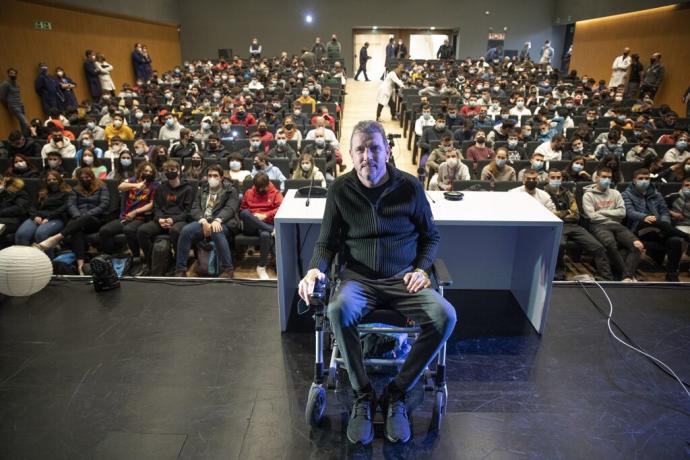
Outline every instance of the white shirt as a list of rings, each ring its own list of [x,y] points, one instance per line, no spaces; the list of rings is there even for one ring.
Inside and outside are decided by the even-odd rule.
[[[387,105],[394,92],[396,87],[402,87],[405,85],[402,81],[394,71],[390,71],[387,75],[385,79],[381,84],[378,91],[377,98],[377,103],[383,105]]]
[[[544,157],[544,161],[554,161],[552,160],[560,161],[562,158],[562,151],[554,151],[551,146],[551,141],[546,141],[538,146],[535,150],[535,153],[541,153]]]
[[[324,136],[325,140],[331,144],[334,148],[338,148],[339,143],[333,131],[328,128],[324,128]],[[316,129],[311,129],[313,130],[308,131],[305,137],[305,140],[315,140],[315,133]],[[295,139],[293,136],[293,140]]]
[[[421,137],[423,133],[423,129],[426,127],[433,126],[435,125],[435,120],[433,116],[430,116],[428,120],[425,119],[423,115],[416,120],[415,125],[415,134],[419,137]]]
[[[666,152],[663,158],[663,162],[675,162],[673,163],[683,162],[690,157],[690,151],[686,150],[681,153],[675,146]]]
[[[631,57],[629,56],[625,57],[622,55],[616,58],[613,62],[612,67],[612,73],[609,84],[609,87],[616,87],[622,84],[625,84],[626,79],[628,70],[631,64]]]
[[[510,115],[518,117],[518,122],[517,120],[516,126],[519,127],[521,126],[521,120],[519,117],[526,116],[531,116],[532,114],[530,109],[529,109],[525,106],[524,105],[522,109],[520,109],[516,106],[512,108],[511,108],[509,112]]]
[[[549,210],[549,211],[554,212],[556,211],[556,208],[548,193],[538,188],[533,191],[536,193],[530,195]],[[523,192],[529,194],[523,185],[519,187],[509,190],[509,192]]]

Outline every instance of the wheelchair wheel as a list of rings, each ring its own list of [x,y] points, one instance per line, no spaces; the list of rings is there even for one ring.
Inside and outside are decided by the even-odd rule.
[[[319,425],[323,417],[326,405],[326,391],[324,387],[313,382],[310,388],[305,411],[305,418],[308,425],[315,427]]]
[[[443,416],[446,410],[446,395],[445,391],[441,390],[437,390],[435,394],[435,398],[432,411],[431,426],[430,428],[433,430],[440,430],[442,422]]]

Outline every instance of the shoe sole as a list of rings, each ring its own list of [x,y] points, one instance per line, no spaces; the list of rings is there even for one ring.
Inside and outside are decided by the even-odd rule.
[[[380,404],[381,409],[384,419],[384,436],[386,440],[392,443],[397,443],[404,444],[408,442],[411,438],[411,432],[409,437],[405,440],[399,439],[395,439],[390,436],[387,429],[387,422],[388,418],[387,413],[387,405],[382,401]],[[408,414],[408,421],[409,419],[409,411]]]
[[[373,426],[372,424],[371,437],[366,440],[353,441],[348,432],[347,436],[348,440],[351,444],[359,444],[363,446],[364,446],[368,445],[372,443],[374,438],[374,433]]]

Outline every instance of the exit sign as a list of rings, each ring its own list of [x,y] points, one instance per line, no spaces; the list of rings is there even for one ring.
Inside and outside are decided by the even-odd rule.
[[[52,23],[48,21],[36,21],[34,24],[34,28],[38,30],[52,30]]]

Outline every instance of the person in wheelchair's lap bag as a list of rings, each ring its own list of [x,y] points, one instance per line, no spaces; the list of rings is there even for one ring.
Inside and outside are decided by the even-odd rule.
[[[324,280],[336,253],[341,253],[344,267],[339,275],[341,281],[340,288],[327,306],[327,315],[344,360],[355,395],[355,400],[347,428],[348,439],[353,443],[370,444],[374,435],[372,421],[377,405],[381,405],[384,417],[386,438],[392,442],[407,442],[411,435],[405,400],[406,395],[415,385],[428,365],[453,331],[456,321],[455,309],[439,293],[430,288],[429,276],[440,239],[421,183],[413,176],[398,170],[388,163],[391,153],[383,127],[374,121],[361,121],[353,129],[350,152],[355,167],[352,171],[339,177],[330,187],[320,233],[307,274],[299,283],[299,294],[307,303],[317,280]],[[422,330],[399,373],[386,388],[378,402],[364,367],[360,340],[356,327],[366,314],[380,307],[395,310],[415,320]]]

